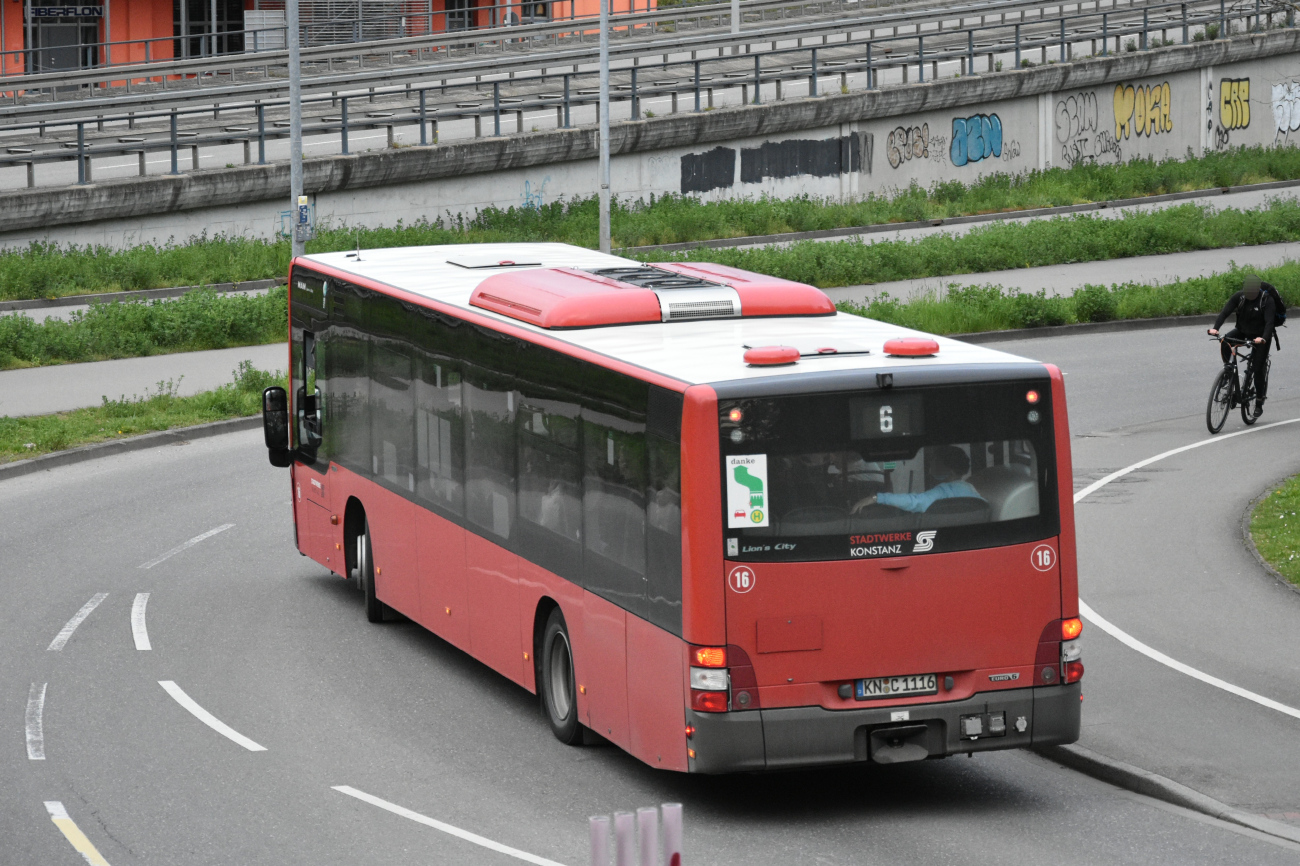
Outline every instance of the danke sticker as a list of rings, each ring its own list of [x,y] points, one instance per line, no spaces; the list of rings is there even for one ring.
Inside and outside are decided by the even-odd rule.
[[[726,468],[728,528],[757,527],[767,527],[769,523],[770,502],[766,454],[752,455],[733,455],[726,458]]]

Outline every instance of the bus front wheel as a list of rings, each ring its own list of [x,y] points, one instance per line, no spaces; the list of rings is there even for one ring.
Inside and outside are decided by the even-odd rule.
[[[542,695],[542,703],[552,730],[557,739],[568,746],[582,743],[582,729],[578,717],[572,649],[563,615],[558,607],[551,611],[543,633],[539,690]]]

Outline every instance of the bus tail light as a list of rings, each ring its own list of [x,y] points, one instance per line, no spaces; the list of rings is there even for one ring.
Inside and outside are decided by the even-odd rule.
[[[726,691],[729,684],[728,673],[726,669],[690,667],[690,685],[692,690],[705,691]]]
[[[707,668],[727,668],[727,656],[726,649],[722,647],[692,647],[692,665]]]
[[[1072,641],[1080,636],[1082,629],[1082,623],[1080,619],[1076,617],[1061,621],[1061,640],[1066,641]]]
[[[691,689],[691,701],[692,709],[700,712],[719,713],[728,712],[728,697],[726,691],[702,691]]]
[[[1063,680],[1066,684],[1079,682],[1084,674],[1084,666],[1082,662],[1077,660],[1068,662],[1063,665]]]

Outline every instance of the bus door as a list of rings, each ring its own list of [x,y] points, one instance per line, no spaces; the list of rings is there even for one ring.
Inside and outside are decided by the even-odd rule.
[[[329,564],[336,573],[345,574],[344,556],[334,549],[330,512],[331,504],[327,462],[318,462],[317,453],[322,441],[322,404],[320,391],[317,385],[317,358],[315,334],[309,330],[294,328],[292,336],[294,428],[297,458],[294,467],[294,492],[300,551]]]

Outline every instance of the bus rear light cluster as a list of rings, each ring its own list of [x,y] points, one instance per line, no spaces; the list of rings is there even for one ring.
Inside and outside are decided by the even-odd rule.
[[[1063,684],[1072,684],[1080,681],[1084,673],[1084,667],[1081,660],[1082,650],[1080,638],[1082,630],[1082,621],[1078,617],[1062,620],[1061,629],[1062,640],[1060,653],[1061,669],[1061,680]]]

